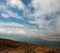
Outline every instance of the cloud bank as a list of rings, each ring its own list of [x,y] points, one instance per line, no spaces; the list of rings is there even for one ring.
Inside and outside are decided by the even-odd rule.
[[[0,33],[5,34],[14,34],[25,35],[27,37],[36,37],[41,38],[42,37],[43,38],[48,36],[48,38],[53,36],[50,35],[57,35],[55,34],[60,35],[60,23],[59,25],[60,21],[60,7],[59,3],[60,5],[60,0],[37,0],[39,1],[35,0],[32,0],[28,5],[27,7],[21,0],[4,0],[6,1],[5,4],[5,6],[2,2],[0,5],[0,16],[1,14],[0,20],[1,18],[0,23],[0,30],[1,28]],[[4,20],[5,18],[6,22],[4,24]],[[10,22],[13,20],[14,22]],[[15,20],[12,19],[14,18]],[[54,41],[56,38],[55,36],[55,38]]]

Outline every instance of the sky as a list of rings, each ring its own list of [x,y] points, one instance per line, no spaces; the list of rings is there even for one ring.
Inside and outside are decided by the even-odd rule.
[[[53,36],[54,40],[57,38],[58,40],[58,37],[60,41],[60,7],[59,3],[60,5],[60,0],[0,0],[0,34],[9,35],[7,36],[13,35],[18,36],[16,35],[28,37],[33,37],[33,38],[37,37],[41,39],[47,39],[45,38],[43,37],[48,37],[48,38]]]

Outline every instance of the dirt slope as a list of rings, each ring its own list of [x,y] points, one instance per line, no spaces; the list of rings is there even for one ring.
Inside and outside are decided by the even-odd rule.
[[[60,48],[51,47],[47,46],[40,46],[32,44],[21,42],[14,41],[12,40],[4,39],[0,38],[0,53],[60,53]]]

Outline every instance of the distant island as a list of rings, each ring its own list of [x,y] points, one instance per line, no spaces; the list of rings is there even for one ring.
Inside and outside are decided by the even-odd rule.
[[[0,39],[0,53],[60,53],[60,48],[56,47],[44,46],[37,45],[24,42],[20,42],[7,39],[1,38]]]

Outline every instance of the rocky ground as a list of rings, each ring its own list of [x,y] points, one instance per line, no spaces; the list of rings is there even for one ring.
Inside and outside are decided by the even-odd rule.
[[[0,38],[0,53],[60,53],[60,48],[47,46],[40,46],[32,44],[21,42],[14,41],[6,39],[4,39]]]

